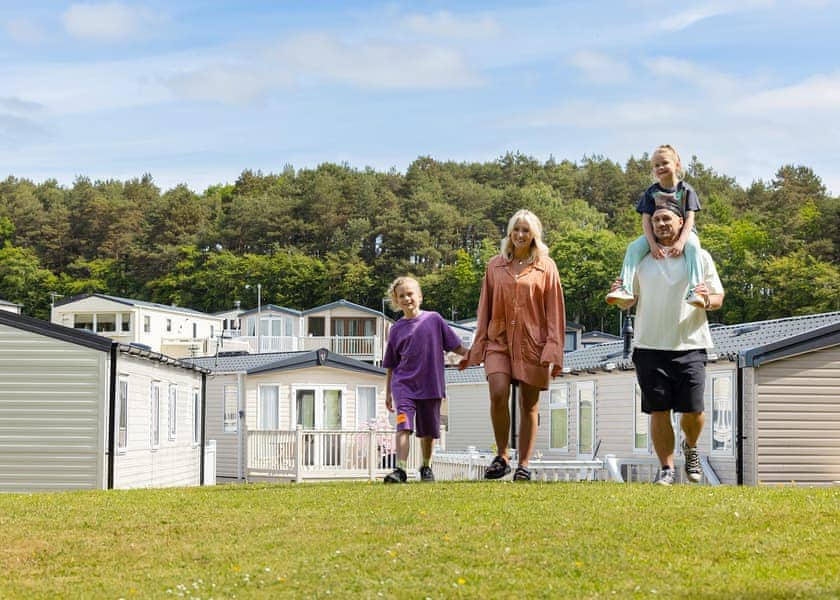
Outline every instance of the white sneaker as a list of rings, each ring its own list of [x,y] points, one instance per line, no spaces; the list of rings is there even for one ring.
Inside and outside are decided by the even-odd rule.
[[[658,485],[669,486],[675,483],[675,476],[674,469],[665,467],[662,467],[657,473],[654,483]]]
[[[703,473],[698,451],[697,451],[696,447],[692,448],[687,446],[685,440],[682,441],[682,449],[685,461],[685,470],[688,480],[693,483],[697,483],[701,481]]]
[[[632,293],[623,288],[619,288],[607,294],[605,300],[607,304],[615,305],[623,309],[625,308],[635,299]]]
[[[686,297],[686,302],[691,305],[701,309],[705,309],[706,307],[704,299],[700,296],[692,291],[690,295]]]

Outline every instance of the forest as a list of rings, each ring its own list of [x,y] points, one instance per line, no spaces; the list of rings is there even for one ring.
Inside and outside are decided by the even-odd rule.
[[[48,320],[52,300],[95,292],[215,312],[232,308],[238,299],[246,309],[257,305],[256,284],[261,284],[261,302],[302,310],[342,298],[381,311],[387,286],[396,275],[411,274],[421,280],[425,307],[456,321],[474,316],[485,263],[497,251],[509,217],[519,208],[528,208],[539,216],[563,282],[568,319],[589,329],[619,333],[619,313],[602,299],[620,268],[626,244],[642,233],[635,202],[652,180],[648,154],[629,158],[624,165],[596,155],[576,161],[538,160],[517,152],[484,163],[444,162],[419,156],[402,174],[328,163],[306,170],[286,166],[274,174],[244,170],[234,184],[211,186],[199,195],[183,184],[162,192],[149,174],[126,181],[93,181],[80,175],[69,188],[50,180],[39,183],[11,176],[0,183],[0,298],[23,305],[22,313]],[[723,310],[709,314],[715,322],[733,323],[840,310],[840,198],[830,196],[818,175],[804,165],[782,165],[771,181],[756,181],[745,188],[692,157],[686,164],[685,179],[697,189],[703,208],[696,220],[701,243],[715,258],[727,297]]]

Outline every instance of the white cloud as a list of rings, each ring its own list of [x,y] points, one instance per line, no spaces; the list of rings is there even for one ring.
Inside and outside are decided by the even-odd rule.
[[[604,54],[590,51],[578,51],[569,60],[570,64],[579,69],[589,81],[597,83],[617,83],[629,80],[631,73],[630,68],[624,63],[616,60]]]
[[[326,35],[316,34],[297,37],[283,44],[276,56],[278,69],[287,68],[292,69],[302,81],[311,77],[365,87],[399,89],[430,89],[470,87],[481,83],[481,78],[467,65],[463,56],[457,51],[445,47],[377,44],[346,44]]]
[[[43,106],[35,102],[23,100],[17,97],[0,97],[0,108],[14,114],[21,114],[37,112],[44,108]]]
[[[90,4],[81,3],[72,5],[62,14],[62,21],[66,31],[71,35],[78,38],[102,41],[120,41],[145,36],[151,26],[159,22],[163,18],[144,6],[138,5],[134,6],[119,2],[109,2],[110,3]]]
[[[675,32],[684,30],[704,20],[772,5],[774,0],[742,0],[736,3],[728,0],[724,1],[717,0],[693,6],[687,10],[665,17],[658,21],[657,28],[663,31]]]
[[[308,34],[294,37],[275,47],[250,52],[247,59],[243,56],[237,60],[241,50],[230,47],[227,52],[217,52],[205,58],[200,65],[166,76],[161,80],[177,95],[188,99],[240,103],[253,101],[275,90],[303,86],[339,84],[371,89],[445,89],[470,87],[482,84],[481,76],[470,68],[461,54],[451,49],[433,46],[345,43],[324,34]]]
[[[797,83],[787,86],[758,92],[742,97],[733,106],[733,110],[738,113],[760,115],[797,113],[806,118],[813,118],[815,111],[833,113],[836,118],[840,118],[840,72],[829,75],[816,75]]]
[[[2,23],[2,28],[10,39],[25,44],[38,44],[46,40],[48,36],[46,30],[38,23],[32,19],[22,17],[18,17],[9,20]]]
[[[405,27],[415,32],[427,36],[435,36],[451,38],[475,38],[496,36],[502,29],[492,17],[486,15],[475,18],[459,18],[447,11],[441,11],[432,15],[416,14],[407,16],[404,20]]]

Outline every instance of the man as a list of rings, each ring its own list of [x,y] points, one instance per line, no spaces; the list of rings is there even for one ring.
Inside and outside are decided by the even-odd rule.
[[[674,201],[655,210],[652,217],[653,233],[666,258],[654,259],[649,253],[641,262],[632,286],[634,299],[623,302],[621,308],[628,308],[637,302],[633,358],[638,382],[642,392],[642,411],[650,415],[653,445],[661,466],[654,482],[669,486],[675,481],[674,464],[675,435],[671,422],[671,411],[681,413],[680,425],[685,436],[682,445],[687,480],[698,483],[703,476],[696,444],[704,424],[704,397],[706,349],[714,347],[705,312],[722,307],[724,292],[714,264],[709,253],[702,249],[703,280],[694,290],[703,300],[705,307],[700,308],[684,303],[688,285],[687,265],[683,257],[669,256],[669,249],[679,237],[683,224],[682,208]],[[623,282],[619,279],[612,284],[611,291],[618,289]]]

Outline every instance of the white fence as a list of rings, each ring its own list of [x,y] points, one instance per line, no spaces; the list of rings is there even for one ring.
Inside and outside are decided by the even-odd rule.
[[[364,479],[373,480],[381,478],[395,468],[396,460],[393,430],[306,430],[299,428],[293,431],[247,431],[247,454],[246,479],[251,480],[274,478],[294,481],[336,479]],[[413,435],[410,442],[408,464],[412,466],[408,474],[416,476],[416,466],[421,463],[421,447]]]
[[[307,480],[354,479],[379,480],[396,466],[394,430],[344,430],[338,431],[306,430],[299,428],[293,431],[247,431],[246,480],[280,480],[301,482]],[[529,464],[533,481],[593,481],[652,482],[659,467],[656,457],[619,458],[608,454],[604,459],[576,460],[550,460],[532,459]],[[481,480],[494,454],[473,450],[453,452],[435,448],[433,468],[437,481]],[[416,478],[422,456],[419,442],[412,435],[408,461],[409,478]],[[701,457],[704,474],[704,484],[719,485],[719,481],[706,457]],[[676,457],[678,479],[683,480],[682,457]],[[445,431],[442,430],[441,446],[445,446]],[[514,467],[516,458],[514,453],[511,463]]]

